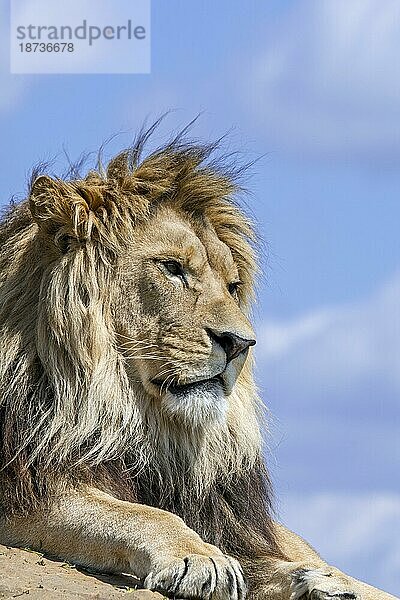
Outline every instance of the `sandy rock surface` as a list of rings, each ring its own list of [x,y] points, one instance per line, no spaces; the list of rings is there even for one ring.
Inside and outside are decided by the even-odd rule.
[[[162,595],[143,590],[136,590],[136,580],[128,576],[122,577],[90,573],[62,562],[53,561],[45,558],[39,554],[31,551],[8,548],[0,545],[0,599],[19,598],[23,600],[65,600],[69,599],[106,600],[112,599],[127,600],[162,600]]]

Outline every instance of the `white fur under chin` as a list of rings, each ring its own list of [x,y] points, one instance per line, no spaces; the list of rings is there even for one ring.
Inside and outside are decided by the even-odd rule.
[[[195,427],[201,427],[210,423],[221,423],[225,421],[228,406],[228,402],[221,388],[216,386],[215,389],[195,390],[189,390],[183,394],[176,395],[168,391],[163,398],[161,404],[162,410],[168,418],[186,423]]]

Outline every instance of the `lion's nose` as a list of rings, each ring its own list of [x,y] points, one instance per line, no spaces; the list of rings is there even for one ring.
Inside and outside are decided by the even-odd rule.
[[[225,352],[227,357],[227,362],[230,362],[249,347],[255,345],[256,340],[243,338],[233,333],[229,332],[217,332],[209,329],[210,336],[220,345],[221,345]]]

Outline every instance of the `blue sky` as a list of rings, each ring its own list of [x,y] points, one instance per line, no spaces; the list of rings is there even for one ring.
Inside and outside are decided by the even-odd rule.
[[[107,148],[109,153],[128,144],[145,117],[152,119],[169,109],[175,109],[161,127],[159,137],[187,123],[198,112],[205,111],[193,130],[196,136],[211,140],[230,130],[228,147],[242,150],[246,159],[266,155],[256,164],[247,183],[252,193],[247,199],[269,248],[256,313],[258,328],[258,374],[263,397],[272,414],[268,456],[276,483],[279,511],[284,521],[314,544],[327,558],[351,573],[395,593],[400,593],[400,486],[399,482],[400,368],[400,168],[400,5],[397,0],[271,0],[264,2],[227,0],[194,2],[152,0],[152,73],[148,75],[72,75],[10,76],[8,66],[8,10],[6,0],[1,0],[0,117],[1,124],[2,204],[13,194],[23,196],[27,172],[34,163],[57,156],[60,169],[65,165],[63,146],[74,159],[83,151],[94,151],[114,133],[122,132]]]

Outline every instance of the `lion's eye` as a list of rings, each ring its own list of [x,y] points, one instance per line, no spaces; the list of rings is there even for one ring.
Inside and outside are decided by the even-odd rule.
[[[171,260],[167,260],[169,261],[163,261],[163,264],[168,273],[174,276],[183,277],[184,273],[182,265],[177,261]]]
[[[186,275],[183,267],[181,263],[176,260],[171,259],[169,260],[163,260],[159,261],[162,269],[167,276],[171,276],[180,279],[183,284],[187,287],[188,283]]]
[[[241,281],[233,281],[235,282],[231,282],[228,286],[228,290],[229,292],[232,296],[236,296],[238,291],[239,286],[241,285]]]

